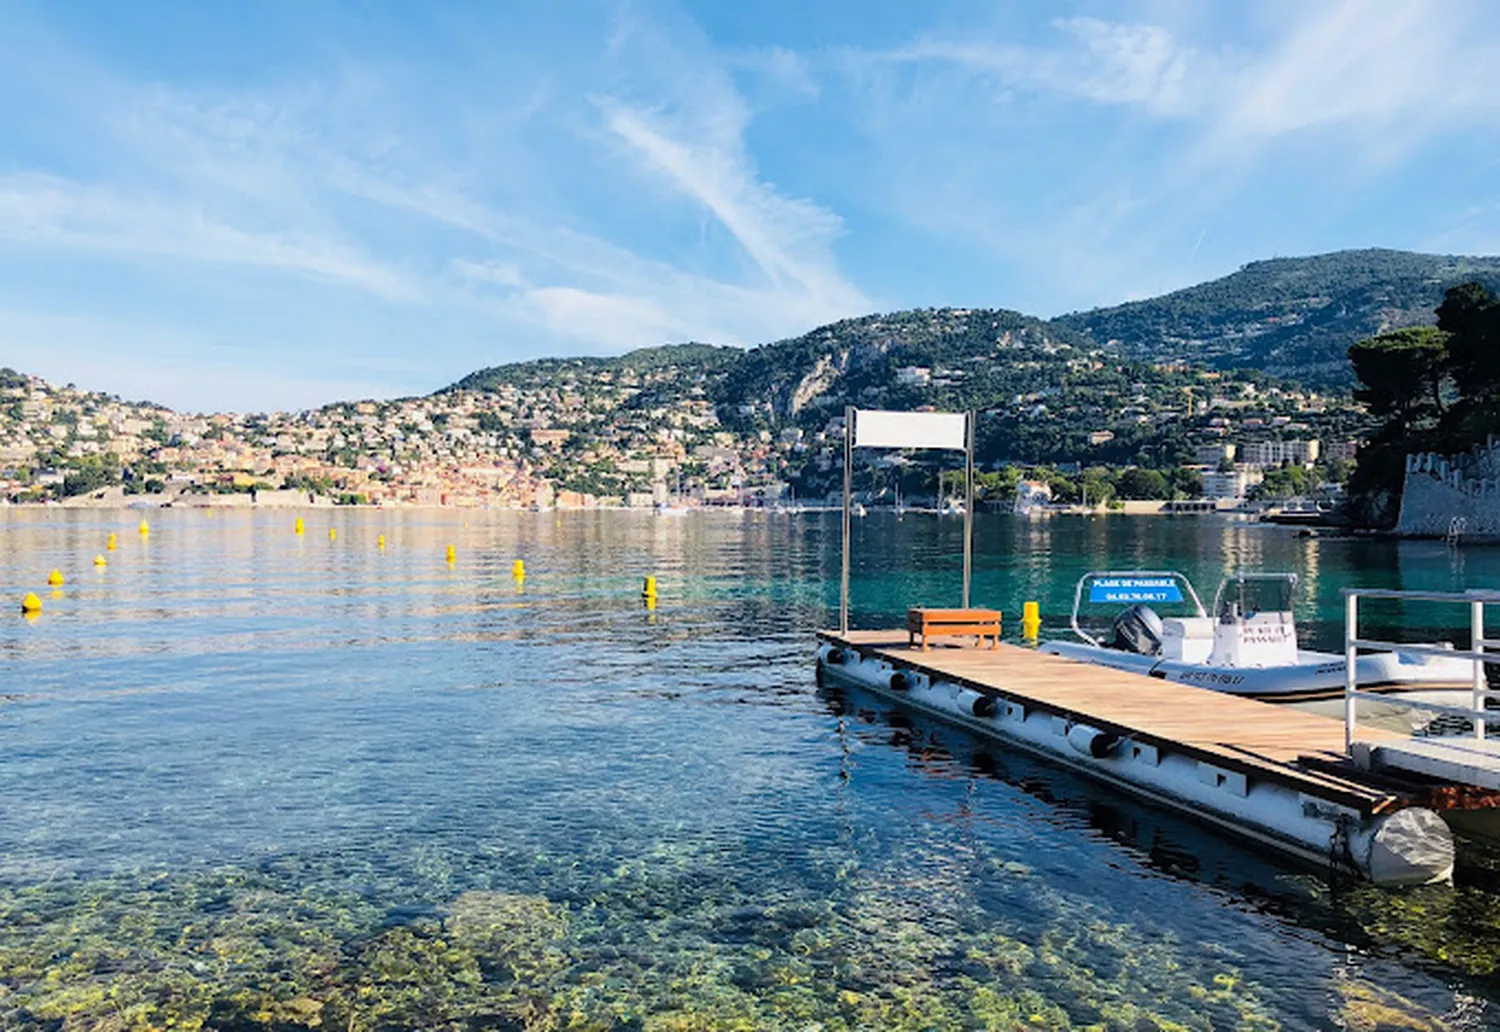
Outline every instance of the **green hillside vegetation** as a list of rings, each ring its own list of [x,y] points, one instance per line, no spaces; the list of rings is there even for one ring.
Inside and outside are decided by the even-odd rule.
[[[627,373],[639,374],[656,372],[669,367],[711,368],[739,361],[744,353],[738,348],[697,343],[684,343],[638,349],[619,356],[543,359],[484,368],[468,375],[442,391],[467,390],[491,390],[502,385],[522,385],[568,373],[587,376]]]
[[[1161,361],[1181,360],[1205,364],[1216,369],[1255,368],[1302,383],[1349,387],[1354,380],[1346,355],[1350,346],[1370,336],[1407,326],[1429,324],[1446,288],[1472,280],[1500,287],[1500,258],[1449,256],[1371,249],[1254,262],[1229,276],[1152,299],[1063,316],[1054,321],[1129,356]]]
[[[1011,311],[987,309],[924,309],[843,320],[794,338],[743,351],[687,345],[634,352],[614,360],[578,359],[521,363],[480,371],[454,388],[517,392],[520,398],[538,398],[560,390],[577,400],[567,424],[574,432],[558,457],[570,470],[564,483],[580,491],[625,483],[601,468],[570,461],[621,424],[648,432],[653,414],[696,403],[709,403],[724,428],[740,440],[823,442],[822,447],[788,448],[780,471],[805,495],[825,492],[839,472],[827,462],[828,446],[846,406],[895,409],[979,410],[977,452],[980,463],[1094,467],[1144,466],[1166,471],[1166,479],[1142,487],[1137,478],[1120,491],[1115,479],[1098,475],[1088,497],[1172,497],[1197,489],[1179,467],[1194,461],[1195,448],[1223,441],[1231,423],[1236,442],[1288,435],[1348,440],[1363,431],[1367,421],[1346,395],[1325,398],[1304,394],[1255,370],[1216,372],[1190,366],[1146,363],[1096,346],[1079,332]],[[931,491],[934,472],[920,455],[902,472],[884,470],[864,487]],[[1084,488],[1057,471],[1044,472],[1060,501],[1080,499]]]

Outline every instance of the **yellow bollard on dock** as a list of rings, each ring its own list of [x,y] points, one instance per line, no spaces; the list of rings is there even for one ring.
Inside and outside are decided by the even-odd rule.
[[[107,566],[107,559],[101,554],[94,556],[93,565],[101,568]]]
[[[23,598],[21,604],[21,612],[28,615],[33,614],[40,613],[42,607],[42,603],[39,597],[33,592],[28,592]]]
[[[1023,639],[1034,641],[1038,638],[1041,622],[1039,611],[1039,604],[1035,601],[1026,601],[1023,606],[1022,627]]]
[[[59,569],[53,569],[47,578],[47,585],[54,587],[58,587],[64,584],[65,580],[64,576]]]
[[[305,531],[304,522],[302,518],[296,518],[294,525],[294,533],[297,535],[303,535]]]

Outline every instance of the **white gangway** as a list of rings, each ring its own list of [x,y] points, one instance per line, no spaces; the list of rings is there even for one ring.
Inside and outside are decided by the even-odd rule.
[[[1345,750],[1358,765],[1392,769],[1500,792],[1500,740],[1486,737],[1488,723],[1500,724],[1500,711],[1486,709],[1487,701],[1500,698],[1500,692],[1489,687],[1485,664],[1500,665],[1500,640],[1486,637],[1486,606],[1500,605],[1500,591],[1434,592],[1377,589],[1345,589]],[[1379,649],[1473,661],[1472,699],[1468,708],[1358,690],[1355,679],[1359,649]],[[1408,644],[1361,637],[1359,630],[1359,604],[1362,599],[1410,601],[1468,606],[1472,646],[1466,651],[1433,643]],[[1370,700],[1389,706],[1398,705],[1463,719],[1472,723],[1472,736],[1437,736],[1365,743],[1358,742],[1357,701]]]

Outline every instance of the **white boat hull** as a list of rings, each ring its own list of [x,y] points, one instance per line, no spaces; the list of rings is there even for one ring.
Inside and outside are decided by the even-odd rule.
[[[1299,650],[1296,664],[1258,667],[1226,667],[1167,659],[1094,646],[1082,642],[1048,641],[1039,646],[1043,652],[1233,694],[1261,698],[1267,701],[1306,701],[1343,695],[1346,675],[1345,658],[1339,654]],[[1362,690],[1380,692],[1443,692],[1458,705],[1469,705],[1474,665],[1466,660],[1414,656],[1397,653],[1377,653],[1358,656],[1356,667],[1357,686]]]

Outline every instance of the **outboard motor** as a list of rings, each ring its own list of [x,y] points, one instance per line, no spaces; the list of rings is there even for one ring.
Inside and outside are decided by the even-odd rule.
[[[1160,651],[1163,633],[1163,622],[1158,612],[1143,604],[1136,604],[1126,609],[1117,616],[1113,624],[1114,638],[1110,645],[1111,648],[1147,656],[1157,655]]]

